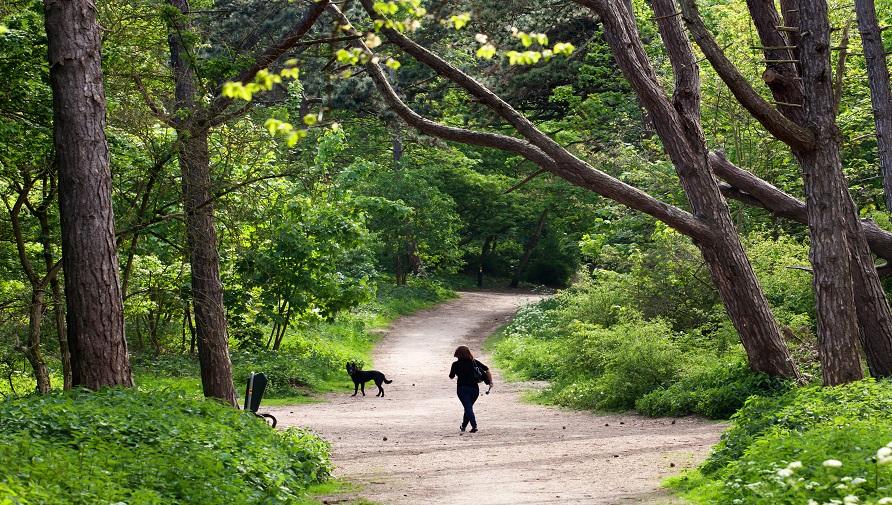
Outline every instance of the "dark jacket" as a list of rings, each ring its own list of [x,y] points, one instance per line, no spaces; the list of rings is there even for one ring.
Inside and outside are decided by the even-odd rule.
[[[476,363],[479,368],[485,373],[488,369],[488,367],[475,359],[476,360],[457,360],[452,363],[451,369],[449,375],[450,379],[457,377],[457,386],[477,386],[478,383],[474,376],[473,366],[472,363]],[[484,379],[486,382],[488,379]]]

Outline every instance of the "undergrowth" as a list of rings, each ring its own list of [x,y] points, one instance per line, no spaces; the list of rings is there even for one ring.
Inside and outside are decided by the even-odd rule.
[[[98,503],[155,504],[283,504],[295,502],[307,486],[327,480],[330,472],[328,443],[300,429],[273,430],[260,419],[212,400],[189,397],[176,393],[143,392],[133,389],[104,389],[98,392],[79,391],[3,401],[0,405],[0,428],[6,440],[0,447],[0,459],[6,482],[0,486],[0,502],[21,505],[52,504],[93,505]]]
[[[794,504],[892,504],[892,382],[867,380],[831,388],[817,387],[796,388],[778,397],[751,398],[733,418],[733,426],[727,430],[707,461],[697,471],[671,479],[666,484],[682,492],[685,497],[699,504],[751,504],[755,505]]]

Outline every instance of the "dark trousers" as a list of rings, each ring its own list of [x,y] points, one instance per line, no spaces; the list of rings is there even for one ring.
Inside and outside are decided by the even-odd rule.
[[[479,387],[476,385],[472,386],[466,385],[459,385],[457,388],[457,395],[464,408],[462,427],[468,426],[469,422],[473,429],[477,427],[475,416],[473,410],[473,405],[479,396]]]

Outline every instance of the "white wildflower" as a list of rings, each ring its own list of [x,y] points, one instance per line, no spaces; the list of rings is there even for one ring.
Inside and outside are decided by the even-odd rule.
[[[793,461],[787,465],[787,468],[793,469],[797,468],[801,468],[803,465],[801,461]]]
[[[847,504],[855,504],[860,502],[858,501],[860,501],[858,497],[854,495],[849,495],[844,498],[844,503]]]
[[[828,467],[838,468],[842,466],[842,462],[838,460],[833,459],[829,459],[823,462],[823,466]]]
[[[880,505],[887,505],[892,504],[892,498],[889,497],[885,497],[876,502]]]
[[[858,477],[859,478],[854,478],[851,482],[852,485],[858,485],[862,484],[866,482],[866,479],[865,479]]]
[[[777,472],[780,477],[789,477],[793,475],[793,471],[792,470],[788,468],[783,468],[785,469],[781,469]]]

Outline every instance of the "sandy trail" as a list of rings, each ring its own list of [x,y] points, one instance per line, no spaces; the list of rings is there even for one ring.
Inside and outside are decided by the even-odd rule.
[[[459,432],[462,409],[448,374],[455,346],[466,343],[483,363],[490,365],[489,357],[479,352],[482,341],[511,317],[518,306],[535,300],[536,296],[513,293],[467,292],[458,299],[397,321],[378,345],[373,365],[394,382],[385,386],[385,398],[374,397],[378,390],[372,382],[366,385],[366,396],[351,397],[353,385],[344,372],[344,393],[327,394],[324,403],[263,409],[277,416],[280,426],[307,426],[331,442],[334,476],[360,485],[356,492],[329,497],[328,503],[347,503],[360,497],[385,505],[484,503],[491,505],[548,504],[663,504],[680,503],[658,486],[662,478],[701,463],[725,426],[693,418],[651,419],[633,415],[596,415],[521,403],[521,392],[531,385],[502,383],[498,370],[493,368],[495,383],[492,395],[482,395],[475,406],[480,432],[473,434]]]

